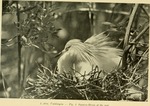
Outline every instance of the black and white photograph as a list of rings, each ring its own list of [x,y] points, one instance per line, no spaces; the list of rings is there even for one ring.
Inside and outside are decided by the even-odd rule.
[[[1,48],[0,93],[0,98],[4,99],[8,98],[21,100],[24,99],[31,99],[62,100],[73,100],[104,101],[143,102],[148,102],[149,72],[149,34],[150,4],[144,3],[105,2],[73,1],[48,1],[36,0],[32,1],[24,0],[2,0],[1,3],[2,7],[1,20]],[[72,106],[90,106],[88,105],[81,105],[69,105]],[[92,106],[103,106],[101,105],[89,105]]]

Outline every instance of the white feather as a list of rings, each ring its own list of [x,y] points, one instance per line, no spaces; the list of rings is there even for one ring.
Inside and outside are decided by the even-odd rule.
[[[115,43],[113,41],[109,41],[108,37],[104,36],[104,35],[102,32],[101,34],[93,36],[88,39],[83,43],[78,39],[74,39],[69,41],[66,45],[64,49],[66,52],[59,58],[58,63],[58,70],[60,73],[64,72],[73,74],[76,73],[80,73],[81,75],[86,74],[87,74],[91,71],[93,66],[98,66],[100,70],[104,70],[107,73],[111,72],[119,63],[121,58],[122,50],[113,47],[111,46]]]

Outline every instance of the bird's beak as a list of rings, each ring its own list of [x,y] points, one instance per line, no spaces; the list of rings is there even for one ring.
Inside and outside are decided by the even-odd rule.
[[[58,57],[62,55],[65,51],[66,50],[62,50],[62,51],[58,53],[55,57]]]

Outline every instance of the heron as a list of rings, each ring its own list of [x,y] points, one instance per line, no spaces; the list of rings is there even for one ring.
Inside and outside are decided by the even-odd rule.
[[[114,45],[115,42],[110,40],[109,37],[104,34],[104,32],[96,35],[94,35],[92,36],[85,41],[83,42],[79,39],[75,39],[69,40],[66,44],[64,48],[59,54],[60,56],[57,62],[57,64],[58,72],[61,74],[66,73],[73,76],[74,75],[75,75],[80,78],[80,77],[84,75],[88,75],[91,72],[92,68],[97,66],[100,69],[98,70],[103,70],[104,73],[103,77],[109,73],[115,68],[117,67],[120,61],[122,53],[122,50],[114,47],[111,45]]]

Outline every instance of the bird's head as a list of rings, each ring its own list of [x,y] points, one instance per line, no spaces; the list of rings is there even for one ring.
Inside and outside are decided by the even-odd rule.
[[[69,41],[68,41],[65,46],[64,49],[66,51],[68,51],[70,47],[71,47],[80,43],[82,42],[78,39],[73,39]]]
[[[57,54],[56,57],[60,56],[66,52],[72,47],[76,45],[81,43],[82,42],[78,39],[71,39],[73,40],[69,40],[66,44],[63,50],[59,53],[58,52],[58,56]]]

